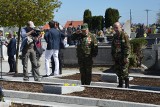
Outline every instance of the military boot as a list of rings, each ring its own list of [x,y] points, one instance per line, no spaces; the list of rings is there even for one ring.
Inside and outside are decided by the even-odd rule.
[[[129,77],[125,78],[125,88],[129,88],[129,78],[127,78]]]
[[[123,87],[123,82],[122,78],[119,78],[119,85],[116,87]]]

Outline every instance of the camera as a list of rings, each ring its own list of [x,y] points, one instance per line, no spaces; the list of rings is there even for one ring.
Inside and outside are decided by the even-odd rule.
[[[38,37],[41,33],[41,31],[39,30],[34,29],[34,31],[31,35],[31,36],[36,37]]]

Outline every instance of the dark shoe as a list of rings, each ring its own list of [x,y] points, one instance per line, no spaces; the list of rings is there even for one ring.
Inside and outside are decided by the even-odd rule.
[[[44,77],[49,77],[49,75],[43,75],[45,76],[41,76]]]
[[[52,73],[48,76],[54,76],[54,73]]]
[[[29,78],[23,78],[24,81],[29,81]]]
[[[34,80],[40,82],[42,80],[40,79],[36,79]]]
[[[11,75],[15,74],[15,72],[9,72],[6,74]]]

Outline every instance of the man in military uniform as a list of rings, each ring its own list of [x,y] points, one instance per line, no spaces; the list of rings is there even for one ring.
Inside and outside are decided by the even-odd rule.
[[[129,59],[130,49],[130,45],[129,41],[128,36],[123,30],[122,32],[122,27],[120,23],[118,22],[117,21],[114,25],[114,29],[115,33],[113,37],[112,44],[112,52],[111,50],[112,57],[115,62],[114,68],[118,77],[119,81],[119,83],[118,87],[123,87],[123,79],[125,82],[125,88],[128,88],[129,86],[128,70],[129,65],[129,61],[128,57]]]
[[[92,73],[92,68],[93,62],[92,58],[97,56],[98,51],[97,40],[94,36],[94,35],[89,32],[88,28],[88,24],[84,23],[81,27],[81,30],[78,30],[71,36],[72,40],[76,40],[77,42],[77,51],[78,63],[80,68],[79,68],[81,75],[81,84],[84,85],[90,85],[91,81]]]

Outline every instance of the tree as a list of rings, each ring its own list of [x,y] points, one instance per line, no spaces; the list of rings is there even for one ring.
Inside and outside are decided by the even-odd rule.
[[[0,26],[7,27],[17,27],[19,28],[18,33],[17,51],[16,54],[16,73],[18,73],[18,59],[19,51],[20,35],[21,27],[25,26],[27,22],[31,20],[37,25],[42,25],[46,22],[53,19],[54,17],[54,10],[59,10],[57,9],[61,6],[61,2],[57,0],[0,0]]]
[[[105,17],[105,24],[106,28],[111,27],[109,26],[113,26],[113,24],[119,20],[120,16],[119,15],[119,11],[116,9],[108,8],[107,10],[106,8]]]
[[[92,30],[102,30],[103,26],[103,16],[93,16],[92,19]]]
[[[84,11],[83,20],[83,22],[88,24],[89,28],[90,30],[91,28],[92,24],[91,26],[92,15],[91,11],[88,9]]]

